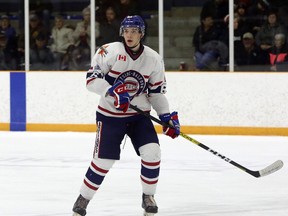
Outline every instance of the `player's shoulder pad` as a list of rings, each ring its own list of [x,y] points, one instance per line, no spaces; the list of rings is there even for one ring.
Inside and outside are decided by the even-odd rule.
[[[151,57],[157,61],[161,61],[162,58],[156,51],[149,47],[145,45],[144,46],[144,52],[146,56]]]
[[[116,52],[116,53],[120,51],[118,50],[122,50],[124,46],[123,45],[121,42],[113,42],[111,43],[105,44],[99,47],[99,49],[97,51],[97,55],[101,55],[103,57],[107,57],[105,56],[110,55]]]
[[[154,63],[152,64],[156,66],[154,67],[164,68],[164,63],[163,59],[156,51],[149,47],[144,45],[144,55],[148,58],[151,63]]]
[[[151,55],[158,56],[160,57],[161,56],[157,53],[159,52],[157,52],[148,46],[144,45],[144,49],[146,53]]]

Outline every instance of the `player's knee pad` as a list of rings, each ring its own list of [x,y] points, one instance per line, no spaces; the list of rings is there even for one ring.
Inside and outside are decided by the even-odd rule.
[[[150,143],[140,147],[139,150],[141,158],[145,161],[153,162],[156,161],[160,161],[161,159],[161,150],[159,144],[155,143]]]
[[[94,158],[93,159],[93,163],[97,165],[99,167],[103,169],[108,170],[112,167],[115,162],[115,160],[108,159],[104,159],[96,157]]]

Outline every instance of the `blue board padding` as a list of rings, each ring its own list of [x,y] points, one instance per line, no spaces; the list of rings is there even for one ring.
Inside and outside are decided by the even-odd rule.
[[[10,75],[10,130],[13,131],[25,131],[26,129],[26,74],[23,72],[11,72]]]

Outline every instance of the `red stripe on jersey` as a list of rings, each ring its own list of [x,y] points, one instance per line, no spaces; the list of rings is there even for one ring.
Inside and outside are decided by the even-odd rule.
[[[148,166],[159,166],[160,165],[160,161],[156,162],[147,162],[143,160],[141,160],[141,163]]]
[[[161,81],[153,84],[149,83],[149,86],[156,86],[162,84],[163,81]]]
[[[91,161],[91,166],[96,170],[104,174],[107,174],[109,170],[106,170],[101,168],[97,166],[92,162]]]
[[[112,70],[108,71],[113,74],[120,75],[122,73],[117,71]]]
[[[140,113],[137,112],[131,112],[127,113],[129,112],[123,113],[119,113],[113,112],[104,108],[100,106],[98,106],[98,109],[107,113],[117,116],[127,116],[127,117],[132,115],[136,115]],[[150,113],[151,110],[147,110],[149,111],[143,111],[149,113]]]
[[[84,184],[91,189],[95,191],[99,190],[98,189],[98,187],[95,187],[90,184],[84,179]]]
[[[126,113],[128,112],[125,113],[121,112],[123,113],[118,113],[110,111],[100,106],[98,106],[99,110],[103,111],[110,114],[117,116],[128,116],[135,115],[139,114],[136,112],[132,112]]]
[[[116,75],[120,75],[122,72],[111,70],[109,72]],[[146,79],[149,79],[151,77],[148,75],[144,75],[142,76]]]
[[[97,78],[93,78],[91,79],[90,79],[86,81],[86,85],[87,85],[92,81]]]
[[[150,181],[146,180],[141,176],[141,179],[144,183],[152,185],[152,184],[156,184],[158,181],[158,179],[154,181]]]

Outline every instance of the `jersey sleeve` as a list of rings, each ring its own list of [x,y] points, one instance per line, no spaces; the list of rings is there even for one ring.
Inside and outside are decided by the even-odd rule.
[[[166,91],[166,86],[165,69],[163,60],[160,56],[157,58],[157,61],[155,65],[155,69],[151,75],[149,79],[148,86],[148,99],[151,104],[153,108],[157,113],[159,115],[166,113],[170,113],[169,108],[169,104],[167,99],[165,95]]]
[[[149,79],[148,86],[148,94],[149,96],[153,96],[153,94],[165,94],[166,92],[166,85],[165,70],[163,60],[159,58],[159,60],[154,63],[155,65],[154,71],[152,73]]]
[[[106,92],[110,88],[110,84],[104,79],[105,76],[109,71],[111,67],[113,58],[113,53],[109,46],[109,44],[100,47],[96,52],[91,62],[91,66],[87,72],[86,79],[86,86],[88,90],[97,94],[101,96],[105,96]]]

